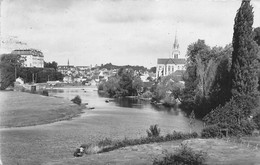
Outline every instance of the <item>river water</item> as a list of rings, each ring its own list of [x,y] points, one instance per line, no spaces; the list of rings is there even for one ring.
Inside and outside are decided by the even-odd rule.
[[[0,131],[1,135],[1,149],[0,155],[4,164],[17,164],[21,165],[38,164],[43,164],[52,161],[57,161],[68,158],[73,158],[73,153],[77,147],[84,143],[94,143],[105,138],[117,139],[130,138],[138,138],[143,136],[147,136],[146,131],[151,125],[158,124],[162,135],[176,131],[189,132],[189,121],[184,112],[177,108],[168,109],[161,107],[154,107],[149,102],[145,102],[132,99],[126,99],[112,100],[108,103],[104,102],[109,98],[106,98],[99,96],[95,87],[87,87],[85,88],[73,88],[53,89],[48,93],[52,96],[59,97],[70,100],[77,95],[81,97],[83,103],[88,103],[88,107],[95,107],[91,110],[85,109],[83,114],[70,120],[56,122],[49,124],[26,127],[5,129]],[[196,120],[195,128],[192,130],[200,131],[202,127],[202,121]]]
[[[136,99],[126,98],[116,99],[106,98],[99,95],[95,87],[89,87],[87,88],[71,88],[55,89],[51,90],[49,94],[53,96],[60,97],[71,100],[78,94],[81,98],[83,104],[88,102],[88,107],[94,107],[95,109],[81,116],[83,120],[91,115],[95,115],[96,120],[101,121],[100,126],[109,127],[107,129],[116,130],[116,134],[125,136],[132,137],[132,134],[128,134],[126,130],[132,130],[129,132],[135,132],[134,135],[138,134],[142,135],[146,134],[145,131],[149,126],[154,124],[158,124],[162,131],[162,133],[168,133],[174,130],[178,131],[187,132],[190,130],[189,123],[189,119],[185,113],[180,109],[176,107],[174,108],[168,108],[163,106],[159,106],[151,105],[149,101],[144,101]],[[200,131],[202,127],[202,122],[196,119],[195,124],[194,131]],[[107,104],[106,100],[111,100]]]

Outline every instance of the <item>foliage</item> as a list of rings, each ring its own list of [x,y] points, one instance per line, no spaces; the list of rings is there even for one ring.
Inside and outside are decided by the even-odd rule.
[[[63,79],[63,75],[59,72],[57,71],[53,68],[38,68],[32,67],[34,68],[20,68],[17,73],[17,76],[22,77],[26,84],[32,82],[41,83],[49,81],[58,81],[56,80],[62,81]]]
[[[258,44],[259,47],[260,45],[260,27],[258,27],[254,29],[253,33],[253,37],[254,41]]]
[[[47,96],[49,96],[48,90],[43,90],[42,93],[42,95]]]
[[[147,132],[147,136],[150,137],[158,137],[160,134],[160,129],[157,124],[155,125],[151,125],[149,129],[150,130],[145,131]]]
[[[185,164],[192,165],[200,165],[205,163],[207,156],[206,152],[192,150],[192,148],[188,147],[187,144],[181,144],[181,147],[175,152],[177,153],[171,154],[167,153],[163,158],[162,160],[158,159],[155,159],[153,162],[154,165],[169,165],[173,164],[180,165],[187,165]]]
[[[195,114],[193,110],[189,116],[189,122],[190,130],[190,134],[192,131],[192,129],[195,125]]]
[[[124,147],[128,146],[132,146],[137,145],[154,143],[170,141],[177,140],[183,140],[193,138],[197,138],[198,136],[199,135],[195,132],[191,133],[186,133],[178,132],[174,131],[172,134],[168,134],[165,136],[158,136],[146,137],[142,137],[138,139],[129,139],[125,138],[124,140],[119,140],[111,142],[113,143],[109,143],[107,144],[109,145],[100,147],[102,149],[97,153],[107,152]]]
[[[117,75],[109,78],[108,81],[101,83],[98,88],[103,90],[109,97],[116,97],[135,96],[140,95],[144,85],[143,84],[142,80],[140,79],[139,75],[136,75],[132,69],[125,69],[121,68],[120,70],[119,68]]]
[[[154,100],[158,102],[162,102],[164,105],[168,106],[172,106],[176,104],[175,98],[176,99],[178,99],[180,96],[181,92],[184,87],[184,85],[183,84],[179,82],[177,77],[173,75],[169,75],[162,78],[159,83],[152,87],[151,91],[153,91],[153,100]]]
[[[253,95],[257,94],[258,79],[257,75],[259,67],[258,55],[259,49],[255,41],[253,41],[253,33],[252,29],[253,21],[253,8],[250,4],[250,1],[242,1],[241,6],[238,10],[235,20],[233,38],[233,44],[232,42],[233,48],[232,57],[231,76],[231,80],[230,78],[231,84],[232,94],[233,96],[240,95]]]
[[[201,137],[204,138],[211,138],[220,137],[221,135],[220,131],[220,127],[217,125],[211,125],[209,126],[208,126],[204,128],[203,129],[201,133]]]
[[[201,116],[205,115],[220,104],[224,104],[229,98],[228,90],[228,86],[227,82],[229,78],[230,61],[229,61],[231,54],[232,47],[229,45],[224,48],[220,47],[215,47],[211,48],[205,44],[204,40],[199,40],[195,43],[189,45],[187,54],[188,58],[187,60],[188,62],[186,71],[184,74],[183,78],[185,82],[185,87],[182,91],[180,99],[182,103],[181,106],[184,110],[194,110],[197,115]]]
[[[113,143],[112,139],[106,138],[98,142],[98,145],[99,147],[104,146],[108,146],[113,144]]]
[[[147,91],[140,96],[143,98],[151,98],[153,94],[149,91]]]
[[[212,125],[216,124],[220,126],[222,129],[223,123],[229,130],[229,134],[233,135],[244,134],[250,134],[253,130],[255,128],[255,124],[251,121],[249,119],[253,109],[258,106],[258,99],[255,98],[250,96],[237,96],[235,97],[234,97],[228,102],[223,106],[220,106],[213,110],[203,118],[203,119],[207,125]]]
[[[247,120],[252,113],[252,109],[253,109],[258,106],[258,99],[255,98],[250,96],[238,96],[234,97],[228,102],[223,106],[220,106],[213,110],[202,119],[208,124],[214,124],[223,123],[230,124],[234,124],[234,123],[239,125],[241,122],[241,120]]]
[[[156,73],[156,67],[151,67],[149,71],[153,73]]]
[[[258,130],[260,130],[260,113],[259,113],[253,117],[253,121],[254,121]]]
[[[101,90],[102,88],[104,92],[105,91],[109,97],[116,97],[117,95],[118,90],[119,86],[118,82],[119,82],[118,78],[116,77],[110,77],[107,82],[104,82],[100,84],[99,85],[98,89]]]
[[[0,57],[0,90],[4,90],[5,89],[9,86],[15,82],[15,78],[19,76],[15,75],[17,70],[21,67],[23,59],[18,55],[10,54],[2,54]]]
[[[240,125],[234,124],[235,123],[230,124],[222,123],[211,125],[208,126],[203,129],[201,133],[201,137],[206,138],[210,138],[221,137],[223,136],[222,132],[219,131],[222,129],[227,129],[228,131],[228,135],[231,136],[237,136],[248,135],[252,135],[252,133],[256,127],[255,123],[251,121],[246,120],[242,120]]]
[[[50,62],[45,62],[44,60],[44,68],[52,68],[56,71],[58,67],[58,63],[54,61]]]
[[[81,96],[76,95],[78,96],[74,96],[76,97],[71,100],[71,101],[76,104],[79,105],[81,105],[82,101],[80,97]]]
[[[109,63],[105,64],[101,64],[100,68],[98,69],[105,69],[109,70],[116,69],[122,69],[120,68],[125,69],[130,68],[136,71],[141,71],[143,72],[148,70],[148,69],[142,66],[133,66],[129,65],[121,66],[113,65],[112,63]]]

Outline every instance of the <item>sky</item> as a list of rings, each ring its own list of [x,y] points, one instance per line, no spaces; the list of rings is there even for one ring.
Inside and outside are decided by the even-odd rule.
[[[181,54],[180,58],[186,58],[187,47],[199,39],[204,39],[209,46],[224,46],[232,42],[234,19],[237,11],[241,4],[241,0],[1,0],[1,53],[9,53],[14,49],[19,49],[34,48],[42,51],[46,62],[56,61],[60,65],[66,65],[69,59],[70,65],[81,66],[97,65],[109,63],[117,65],[141,65],[149,68],[155,66],[158,58],[169,58],[171,54],[174,40],[176,33],[179,42]],[[260,27],[260,0],[251,0],[251,3],[254,8],[254,27]]]

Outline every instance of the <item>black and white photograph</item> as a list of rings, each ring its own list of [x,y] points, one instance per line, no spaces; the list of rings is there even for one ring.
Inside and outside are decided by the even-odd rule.
[[[0,0],[0,165],[260,165],[260,0]]]

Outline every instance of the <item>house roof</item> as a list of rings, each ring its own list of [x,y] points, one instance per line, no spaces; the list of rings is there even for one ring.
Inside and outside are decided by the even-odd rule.
[[[157,64],[166,64],[164,65],[169,64],[177,64],[175,65],[180,64],[185,64],[186,62],[186,60],[185,59],[181,59],[177,58],[179,59],[172,58],[169,58],[165,59],[159,59],[157,60]]]
[[[12,51],[12,54],[26,55],[30,55],[43,57],[43,53],[41,51],[34,49],[25,49],[21,50],[23,49],[20,49]]]

